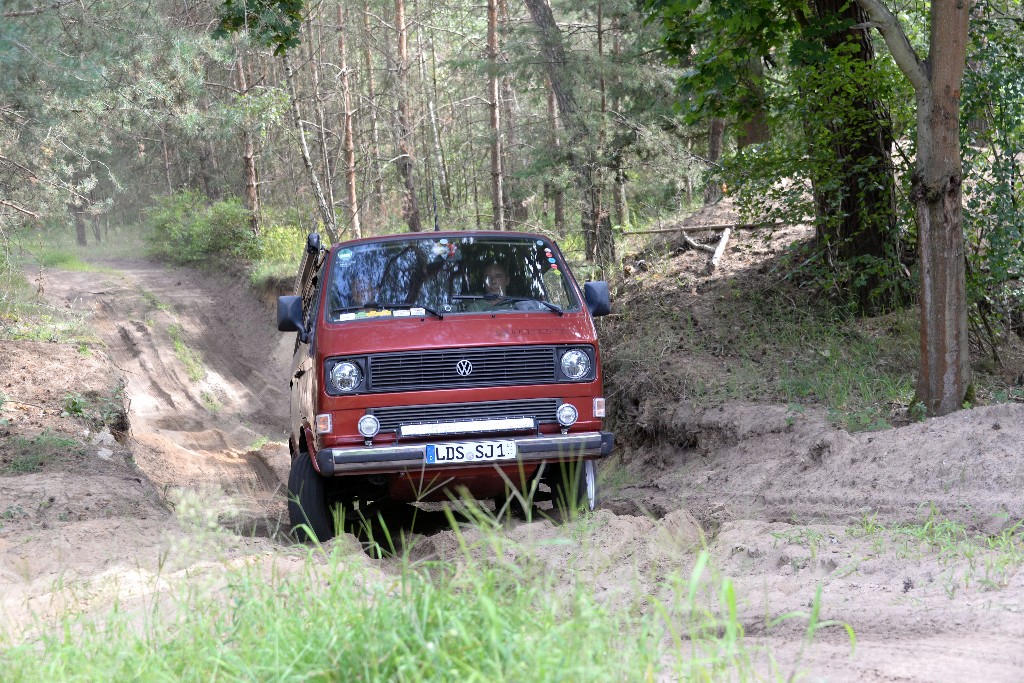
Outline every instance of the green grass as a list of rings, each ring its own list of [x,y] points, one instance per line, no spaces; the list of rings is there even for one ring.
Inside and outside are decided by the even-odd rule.
[[[223,409],[223,405],[212,392],[204,391],[200,395],[200,399],[205,409],[210,412],[215,414],[219,412]]]
[[[661,598],[639,596],[633,604],[608,608],[585,579],[568,584],[538,562],[524,561],[525,547],[515,545],[497,529],[485,524],[474,543],[455,526],[461,556],[451,561],[416,562],[399,558],[385,572],[343,543],[311,549],[300,569],[287,574],[249,565],[208,580],[208,585],[177,583],[169,599],[153,598],[142,609],[119,606],[100,618],[66,614],[52,627],[41,626],[27,638],[0,631],[0,669],[10,681],[102,680],[247,681],[435,681],[514,681],[783,680],[769,653],[747,643],[738,608],[741,601],[732,582],[711,572],[707,551],[697,556],[690,572],[669,576],[659,588]],[[768,626],[795,619],[807,624],[807,640],[834,623],[819,621],[820,591],[809,612],[784,614]]]
[[[180,324],[173,323],[166,328],[173,344],[175,355],[185,366],[187,375],[191,381],[198,382],[205,378],[207,373],[200,353],[189,347],[185,339],[184,331]]]
[[[935,507],[931,506],[926,517],[917,523],[894,525],[877,524],[874,518],[864,520],[846,532],[853,537],[873,539],[875,552],[880,553],[892,547],[899,556],[916,560],[932,555],[944,569],[941,579],[948,596],[953,597],[958,590],[975,587],[987,590],[1003,589],[1024,564],[1024,521],[1019,521],[992,535],[970,531],[963,523],[943,518]]]
[[[163,302],[152,292],[148,290],[142,289],[140,293],[145,301],[153,308],[157,310],[167,312],[171,311],[171,306]]]
[[[0,451],[0,473],[11,475],[31,473],[42,469],[46,462],[71,452],[80,453],[82,449],[76,440],[45,431],[34,438],[16,437],[8,439]]]

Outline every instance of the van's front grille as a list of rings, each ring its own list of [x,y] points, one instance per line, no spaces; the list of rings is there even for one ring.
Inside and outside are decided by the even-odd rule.
[[[403,424],[415,424],[451,421],[526,417],[536,419],[538,423],[546,423],[557,422],[556,411],[559,404],[558,399],[537,399],[422,405],[375,408],[366,411],[377,417],[384,432],[394,430]]]
[[[525,347],[496,347],[376,354],[369,357],[369,392],[391,392],[417,390],[522,385],[552,383],[556,381],[556,349],[552,346],[529,346]]]

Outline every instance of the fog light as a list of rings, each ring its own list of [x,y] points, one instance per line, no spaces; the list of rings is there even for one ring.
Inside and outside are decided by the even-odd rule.
[[[357,424],[357,429],[362,436],[368,439],[374,437],[380,430],[380,424],[378,419],[373,415],[368,414],[360,418]]]
[[[593,401],[593,416],[596,417],[602,418],[606,416],[606,406],[604,398],[594,398]]]
[[[568,427],[574,424],[577,420],[578,416],[578,412],[572,404],[564,403],[559,406],[556,412],[558,423],[564,427]]]
[[[316,431],[317,434],[329,434],[332,430],[332,416],[329,414],[318,414],[315,419]]]

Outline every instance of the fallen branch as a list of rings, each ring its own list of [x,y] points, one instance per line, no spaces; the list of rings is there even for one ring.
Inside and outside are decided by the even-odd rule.
[[[697,242],[684,233],[682,236],[683,243],[690,247],[690,248],[708,252],[713,254],[716,248]]]
[[[714,250],[714,252],[707,269],[708,274],[713,273],[717,266],[720,259],[724,252],[725,247],[731,235],[731,228],[726,228],[723,232],[717,246]]]
[[[809,223],[788,223],[769,221],[768,222],[752,223],[733,223],[706,225],[681,225],[670,228],[664,228],[641,231],[623,231],[622,235],[661,234],[659,233],[693,232],[728,229],[737,230],[754,230],[772,227],[783,227],[793,225],[805,225]]]

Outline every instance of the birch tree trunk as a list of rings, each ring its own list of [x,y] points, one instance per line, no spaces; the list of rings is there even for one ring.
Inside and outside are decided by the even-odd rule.
[[[349,205],[352,221],[352,234],[355,239],[362,236],[356,180],[356,171],[354,146],[352,101],[345,39],[346,19],[344,5],[339,4],[337,11],[338,25],[337,29],[343,106],[344,154],[346,169],[346,183]]]
[[[303,123],[301,117],[297,98],[294,73],[286,52],[282,58],[289,95],[290,105],[294,127],[298,136],[300,150],[303,161],[325,230],[332,243],[338,241],[338,235],[336,221],[332,207],[327,202],[311,160]]]
[[[370,170],[374,185],[374,194],[379,207],[380,217],[386,216],[386,208],[383,181],[383,175],[380,167],[381,153],[376,90],[371,45],[371,35],[369,0],[363,1],[364,56],[367,100],[370,123],[370,150],[371,166]]]
[[[919,241],[921,284],[920,298],[921,364],[917,386],[917,396],[931,416],[945,415],[961,408],[968,392],[970,380],[964,243],[962,221],[962,165],[959,134],[959,113],[960,90],[965,66],[970,4],[961,0],[933,0],[931,5],[929,55],[923,62],[914,50],[894,15],[878,0],[856,0],[881,33],[896,63],[914,87],[917,107],[917,157],[911,196],[915,207]]]
[[[332,216],[335,203],[333,183],[333,171],[327,145],[326,117],[320,83],[320,40],[314,40],[312,18],[306,22],[307,37],[306,46],[312,81],[313,109],[317,122],[319,150],[323,169],[325,192],[325,200],[331,209]],[[319,13],[320,7],[315,11]]]

